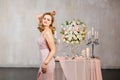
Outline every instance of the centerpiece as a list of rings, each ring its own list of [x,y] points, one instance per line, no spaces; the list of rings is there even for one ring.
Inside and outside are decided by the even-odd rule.
[[[80,45],[85,39],[87,30],[86,32],[86,29],[87,27],[85,23],[78,19],[72,19],[74,20],[66,21],[65,22],[61,24],[61,29],[60,33],[62,34],[62,38],[63,42],[69,44],[71,47],[71,53],[77,53],[75,52],[76,50],[76,45]]]

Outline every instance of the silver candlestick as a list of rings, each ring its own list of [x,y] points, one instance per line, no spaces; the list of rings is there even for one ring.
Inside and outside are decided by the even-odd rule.
[[[93,27],[92,30],[92,34],[90,30],[88,33],[88,37],[87,42],[88,47],[90,44],[92,47],[92,54],[91,58],[95,58],[94,53],[94,47],[95,45],[99,45],[98,32],[93,30],[95,29]]]

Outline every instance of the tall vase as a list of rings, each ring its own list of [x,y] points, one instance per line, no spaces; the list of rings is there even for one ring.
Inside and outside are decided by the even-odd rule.
[[[77,57],[78,53],[79,44],[70,44],[70,56],[74,59],[76,55]]]

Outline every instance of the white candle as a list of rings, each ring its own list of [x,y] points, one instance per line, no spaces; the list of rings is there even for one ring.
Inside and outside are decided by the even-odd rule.
[[[89,37],[91,37],[91,31],[89,31]]]
[[[92,35],[94,35],[94,28],[92,26]]]
[[[58,48],[57,46],[59,52],[60,50],[60,39],[58,39]]]
[[[86,50],[82,50],[82,56],[85,57]]]
[[[95,40],[97,37],[97,31],[95,31]]]
[[[88,40],[90,37],[90,31],[88,31]]]
[[[89,57],[90,52],[90,48],[86,48],[86,56]]]
[[[58,43],[60,44],[60,39],[58,39]]]
[[[54,37],[57,39],[57,31],[55,31]]]
[[[95,38],[98,38],[98,32],[96,33],[97,37]]]

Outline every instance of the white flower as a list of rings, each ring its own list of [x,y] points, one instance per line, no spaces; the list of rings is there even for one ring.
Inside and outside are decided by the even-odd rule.
[[[77,40],[77,38],[74,34],[73,36],[74,40]]]
[[[77,41],[74,43],[78,44],[80,42]]]
[[[68,41],[66,41],[66,43],[71,43]]]
[[[70,31],[70,35],[72,35],[72,33],[74,32]]]
[[[71,32],[72,29],[71,25],[70,27],[69,25],[68,30],[70,30]]]
[[[65,30],[65,28],[62,29]]]
[[[79,37],[80,42],[82,39],[82,37]]]
[[[80,21],[78,20],[75,22],[79,25],[80,25]]]
[[[71,41],[72,39],[72,37],[68,37],[68,40]]]
[[[76,21],[74,19],[71,24],[72,27],[75,27],[76,25]]]
[[[65,35],[68,34],[67,30],[66,32],[65,30]]]
[[[86,27],[86,25],[84,24],[81,25],[84,27]]]
[[[59,26],[62,28],[63,28],[63,25]]]
[[[72,44],[74,44],[74,41],[71,41]]]
[[[80,33],[83,33],[82,29],[81,31],[80,29]]]
[[[73,32],[77,35],[79,33],[76,31]]]
[[[69,28],[69,25],[67,25],[66,28]]]
[[[64,42],[67,40],[63,39],[63,43]]]
[[[77,35],[77,38],[80,38],[80,35]]]

